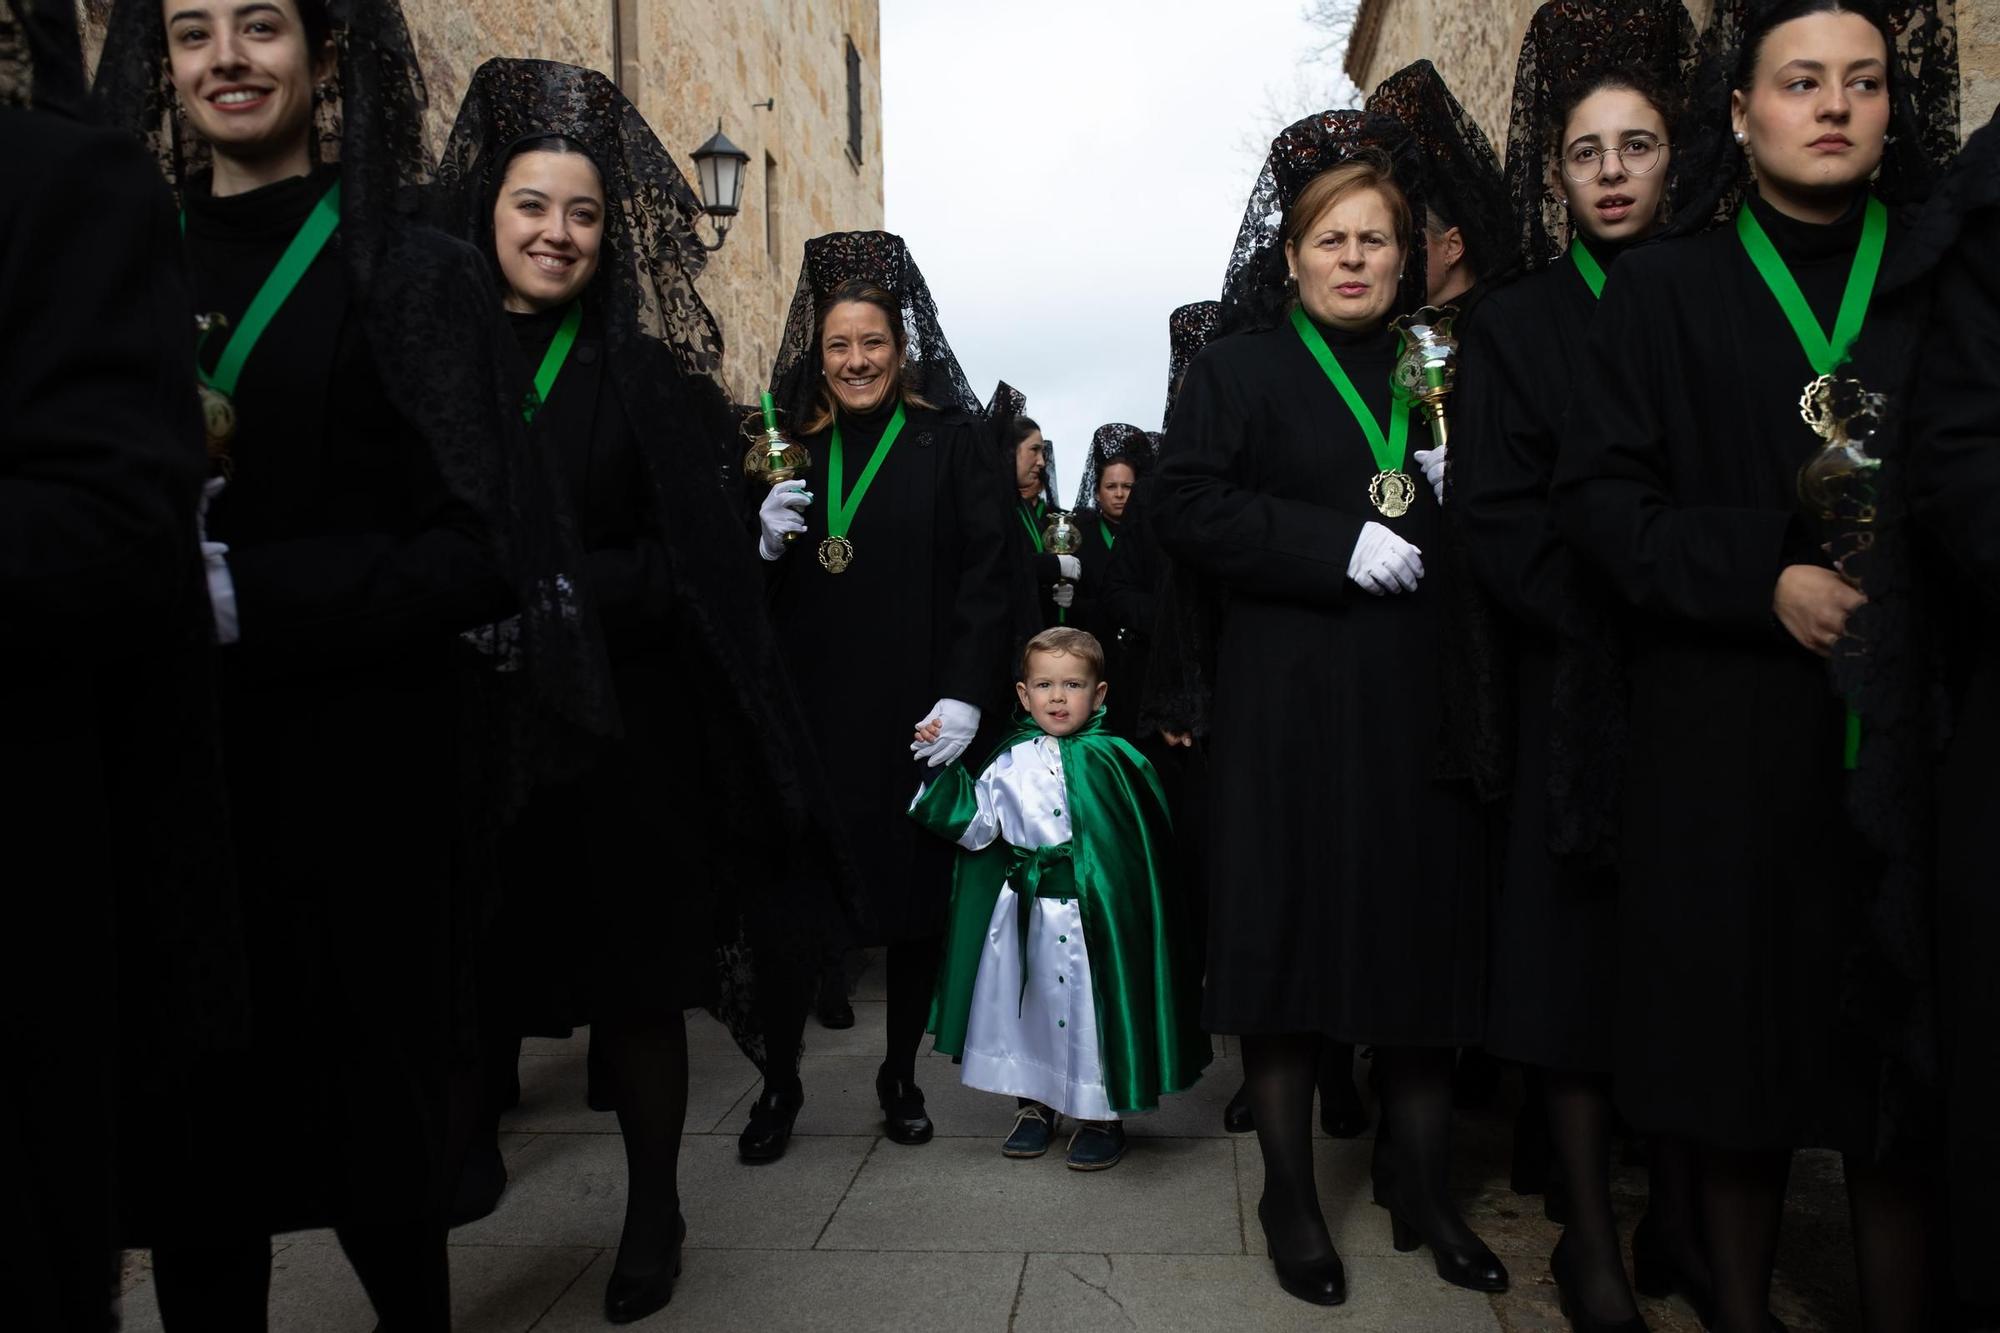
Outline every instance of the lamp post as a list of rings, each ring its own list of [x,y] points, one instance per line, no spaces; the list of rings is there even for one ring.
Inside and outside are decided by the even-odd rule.
[[[719,120],[716,133],[692,153],[703,203],[703,210],[712,220],[716,230],[715,244],[697,240],[707,251],[717,251],[724,244],[729,226],[739,211],[745,173],[750,156],[724,136]]]

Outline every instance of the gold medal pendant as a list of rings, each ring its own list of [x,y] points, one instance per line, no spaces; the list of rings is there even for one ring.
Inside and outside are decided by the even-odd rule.
[[[1402,471],[1384,471],[1377,472],[1369,484],[1369,497],[1372,504],[1383,516],[1391,519],[1401,517],[1410,509],[1416,494],[1415,485],[1411,476]]]
[[[227,475],[231,462],[231,447],[236,430],[236,416],[232,401],[227,395],[207,384],[198,384],[198,394],[204,420],[206,451],[209,460],[222,474]]]
[[[818,546],[818,560],[828,572],[836,575],[844,572],[854,560],[855,552],[853,544],[844,536],[828,536]]]

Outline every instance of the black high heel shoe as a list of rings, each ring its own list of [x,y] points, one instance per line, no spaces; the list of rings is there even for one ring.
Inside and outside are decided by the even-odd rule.
[[[1475,1236],[1470,1246],[1443,1242],[1424,1231],[1414,1219],[1417,1215],[1404,1201],[1400,1181],[1392,1174],[1386,1182],[1387,1206],[1391,1214],[1393,1246],[1399,1253],[1407,1253],[1426,1245],[1431,1249],[1437,1275],[1450,1284],[1478,1292],[1494,1293],[1507,1291],[1510,1283],[1508,1271],[1496,1255]]]
[[[1268,1222],[1264,1216],[1264,1205],[1260,1199],[1258,1210],[1260,1224],[1264,1230],[1268,1251],[1281,1287],[1286,1293],[1301,1301],[1323,1306],[1343,1305],[1347,1295],[1344,1267],[1337,1253],[1330,1249],[1326,1258],[1298,1263],[1280,1258],[1272,1241]]]
[[[1246,1085],[1239,1087],[1225,1108],[1223,1115],[1223,1124],[1226,1132],[1232,1134],[1243,1134],[1254,1132],[1253,1114],[1249,1104]]]
[[[675,1239],[657,1267],[647,1276],[635,1276],[622,1273],[615,1268],[605,1288],[605,1319],[614,1324],[631,1323],[657,1312],[670,1303],[676,1282],[682,1270],[682,1251],[686,1233],[685,1217],[678,1219]]]
[[[1667,1299],[1678,1294],[1689,1304],[1704,1328],[1712,1327],[1716,1315],[1713,1290],[1701,1279],[1681,1266],[1657,1238],[1649,1216],[1641,1220],[1632,1238],[1633,1284],[1636,1294],[1654,1299]],[[1786,1326],[1773,1314],[1768,1317],[1767,1333],[1787,1333]]]
[[[1599,1320],[1590,1315],[1582,1299],[1574,1292],[1575,1280],[1569,1262],[1565,1237],[1559,1240],[1550,1258],[1550,1272],[1557,1288],[1560,1308],[1574,1333],[1648,1333],[1649,1326],[1638,1313],[1628,1319],[1616,1321]]]
[[[752,1108],[748,1124],[739,1137],[739,1159],[746,1164],[763,1164],[779,1160],[786,1151],[803,1099],[802,1089],[789,1094],[773,1091],[767,1087]]]
[[[886,1136],[893,1142],[907,1146],[921,1145],[930,1141],[934,1132],[934,1126],[925,1109],[924,1095],[915,1082],[889,1076],[885,1067],[878,1071],[876,1082],[878,1101],[884,1114]]]

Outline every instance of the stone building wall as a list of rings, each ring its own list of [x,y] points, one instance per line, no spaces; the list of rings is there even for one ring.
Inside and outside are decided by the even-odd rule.
[[[591,66],[617,77],[691,181],[696,178],[689,154],[721,125],[727,137],[749,154],[740,214],[697,285],[721,323],[725,341],[724,375],[732,395],[747,403],[767,381],[807,238],[826,231],[879,228],[884,220],[878,0],[401,0],[429,87],[432,146],[441,146],[473,69],[494,56],[538,57]],[[849,152],[848,41],[859,56],[861,151],[858,163]],[[79,0],[94,52],[107,0]]]
[[[1359,0],[1344,64],[1356,87],[1369,91],[1390,73],[1419,58],[1431,58],[1463,104],[1475,116],[1502,153],[1519,44],[1539,0]],[[1962,80],[1961,127],[1966,134],[1986,123],[2000,97],[2000,0],[1957,0]],[[1687,0],[1697,27],[1706,22],[1714,0]]]

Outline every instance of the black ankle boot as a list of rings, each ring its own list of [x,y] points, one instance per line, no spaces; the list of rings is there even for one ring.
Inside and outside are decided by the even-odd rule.
[[[762,1164],[778,1160],[784,1155],[799,1111],[803,1103],[802,1088],[774,1092],[768,1085],[753,1107],[748,1124],[739,1137],[739,1160],[749,1164]]]
[[[643,1275],[629,1275],[615,1266],[605,1291],[605,1317],[613,1324],[631,1323],[655,1313],[670,1303],[675,1285],[682,1268],[682,1250],[686,1232],[685,1218],[679,1218],[673,1243],[659,1258],[658,1263]]]
[[[886,1136],[893,1142],[908,1147],[930,1142],[935,1127],[926,1113],[923,1092],[912,1080],[891,1076],[885,1066],[878,1070],[876,1084],[879,1104],[883,1110]]]

